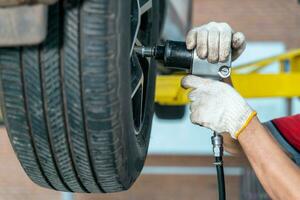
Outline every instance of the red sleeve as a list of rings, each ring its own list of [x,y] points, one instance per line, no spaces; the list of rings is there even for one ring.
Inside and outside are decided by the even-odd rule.
[[[276,119],[272,120],[273,124],[275,125],[278,130],[291,146],[293,146],[296,150],[300,151],[300,114],[297,115],[289,116]]]

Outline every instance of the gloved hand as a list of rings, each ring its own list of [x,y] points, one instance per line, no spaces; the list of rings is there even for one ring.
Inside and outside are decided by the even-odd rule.
[[[187,34],[186,41],[187,48],[190,50],[196,48],[197,54],[202,60],[207,58],[209,62],[214,63],[219,62],[217,61],[223,62],[227,60],[229,56],[232,47],[232,62],[236,59],[241,55],[244,50],[246,46],[246,42],[244,34],[240,32],[236,32],[226,23],[221,23],[212,22],[193,29]]]
[[[232,138],[236,139],[242,131],[256,114],[256,112],[250,108],[246,102],[236,91],[236,90],[227,84],[222,82],[208,79],[201,78],[193,75],[188,75],[182,79],[182,86],[186,88],[190,88],[194,89],[189,93],[189,98],[192,102],[190,106],[191,114],[190,118],[193,123],[206,127],[218,133],[222,133],[226,132],[230,134]]]

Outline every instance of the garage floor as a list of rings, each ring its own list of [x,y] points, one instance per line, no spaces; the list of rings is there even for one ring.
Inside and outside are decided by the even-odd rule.
[[[144,174],[138,180],[130,191],[115,194],[101,195],[94,195],[78,194],[74,195],[74,199],[79,200],[128,200],[138,200],[142,199],[147,200],[178,200],[187,199],[191,200],[195,199],[216,199],[216,182],[214,170],[210,164],[212,161],[210,157],[206,156],[165,156],[161,155],[157,156],[153,155],[148,158]],[[0,200],[14,200],[18,199],[27,200],[47,200],[68,199],[62,193],[44,189],[33,184],[25,174],[17,160],[9,143],[5,128],[0,127],[0,164]],[[237,166],[239,160],[228,156],[225,162],[231,176],[226,177],[227,185],[228,199],[239,199],[239,192],[240,178]],[[168,166],[167,171],[165,170],[164,166]]]

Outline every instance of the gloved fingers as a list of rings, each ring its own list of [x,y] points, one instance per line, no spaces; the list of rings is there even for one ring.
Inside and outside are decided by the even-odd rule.
[[[230,54],[231,48],[232,32],[230,27],[225,22],[222,29],[222,31],[220,31],[220,36],[219,53],[219,61],[221,62],[225,62],[228,58]]]
[[[199,29],[197,33],[197,51],[196,49],[198,57],[202,59],[206,59],[208,55],[208,30],[203,28],[204,29]]]
[[[198,103],[192,102],[189,107],[189,109],[191,112],[195,111],[198,106]]]
[[[197,110],[199,108],[204,106],[205,108],[205,103],[204,98],[199,98],[196,100],[191,102],[189,107],[191,112],[193,112]]]
[[[198,93],[197,89],[193,89],[188,95],[188,99],[193,102],[194,101],[197,99]]]
[[[194,124],[198,124],[198,125],[202,126],[201,121],[198,119],[199,113],[197,109],[195,112],[191,112],[190,117],[190,121]]]
[[[245,36],[244,34],[240,32],[237,32],[233,34],[232,39],[232,46],[234,49],[238,49],[242,47],[245,44],[246,40]]]
[[[186,45],[188,50],[191,50],[195,48],[196,47],[197,39],[197,28],[190,30],[187,35],[186,38]]]
[[[238,49],[233,49],[232,54],[232,61],[236,60],[243,52],[246,48],[246,42],[242,43],[242,47],[241,45]]]
[[[211,27],[208,33],[208,59],[207,57],[208,62],[213,63],[214,63],[218,62],[219,56],[219,49],[220,33],[217,27]]]
[[[205,118],[205,113],[201,112],[201,109],[198,109],[194,111],[190,114],[190,119],[193,124],[197,124],[204,127],[209,128],[210,128],[210,125],[209,120],[208,122]]]
[[[194,102],[192,101],[200,101],[202,100],[202,96],[203,97],[211,94],[210,93],[209,87],[198,87],[197,89],[193,89],[188,95],[188,99],[189,97],[190,101]]]
[[[186,40],[186,45],[189,50],[196,48],[197,53],[198,57],[202,59],[207,59],[211,63],[215,63],[219,61],[224,63],[228,58],[232,47],[232,59],[233,61],[239,57],[246,48],[246,40],[244,34],[240,32],[235,33],[233,29],[226,23],[221,23],[211,22],[207,24],[197,28],[192,29],[187,35]]]
[[[191,88],[196,89],[201,87],[202,88],[208,87],[206,86],[212,82],[212,80],[203,78],[193,75],[188,75],[184,77],[181,82],[182,87],[184,87],[186,89]]]

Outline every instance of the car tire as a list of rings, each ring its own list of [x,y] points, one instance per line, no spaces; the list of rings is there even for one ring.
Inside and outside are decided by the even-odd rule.
[[[63,1],[49,7],[48,35],[45,41],[37,46],[25,46],[17,48],[2,48],[0,54],[1,83],[0,83],[2,111],[10,140],[14,150],[23,168],[32,181],[43,187],[61,191],[94,193],[101,192],[105,193],[126,190],[132,185],[142,170],[147,153],[152,122],[155,79],[156,71],[154,62],[140,57],[134,52],[133,47],[137,39],[144,45],[151,45],[157,42],[158,36],[157,1],[89,0],[79,1],[72,0],[67,2]],[[142,8],[142,3],[152,2],[151,7]],[[135,24],[136,11],[140,22],[139,26]],[[138,30],[135,36],[134,31]]]

